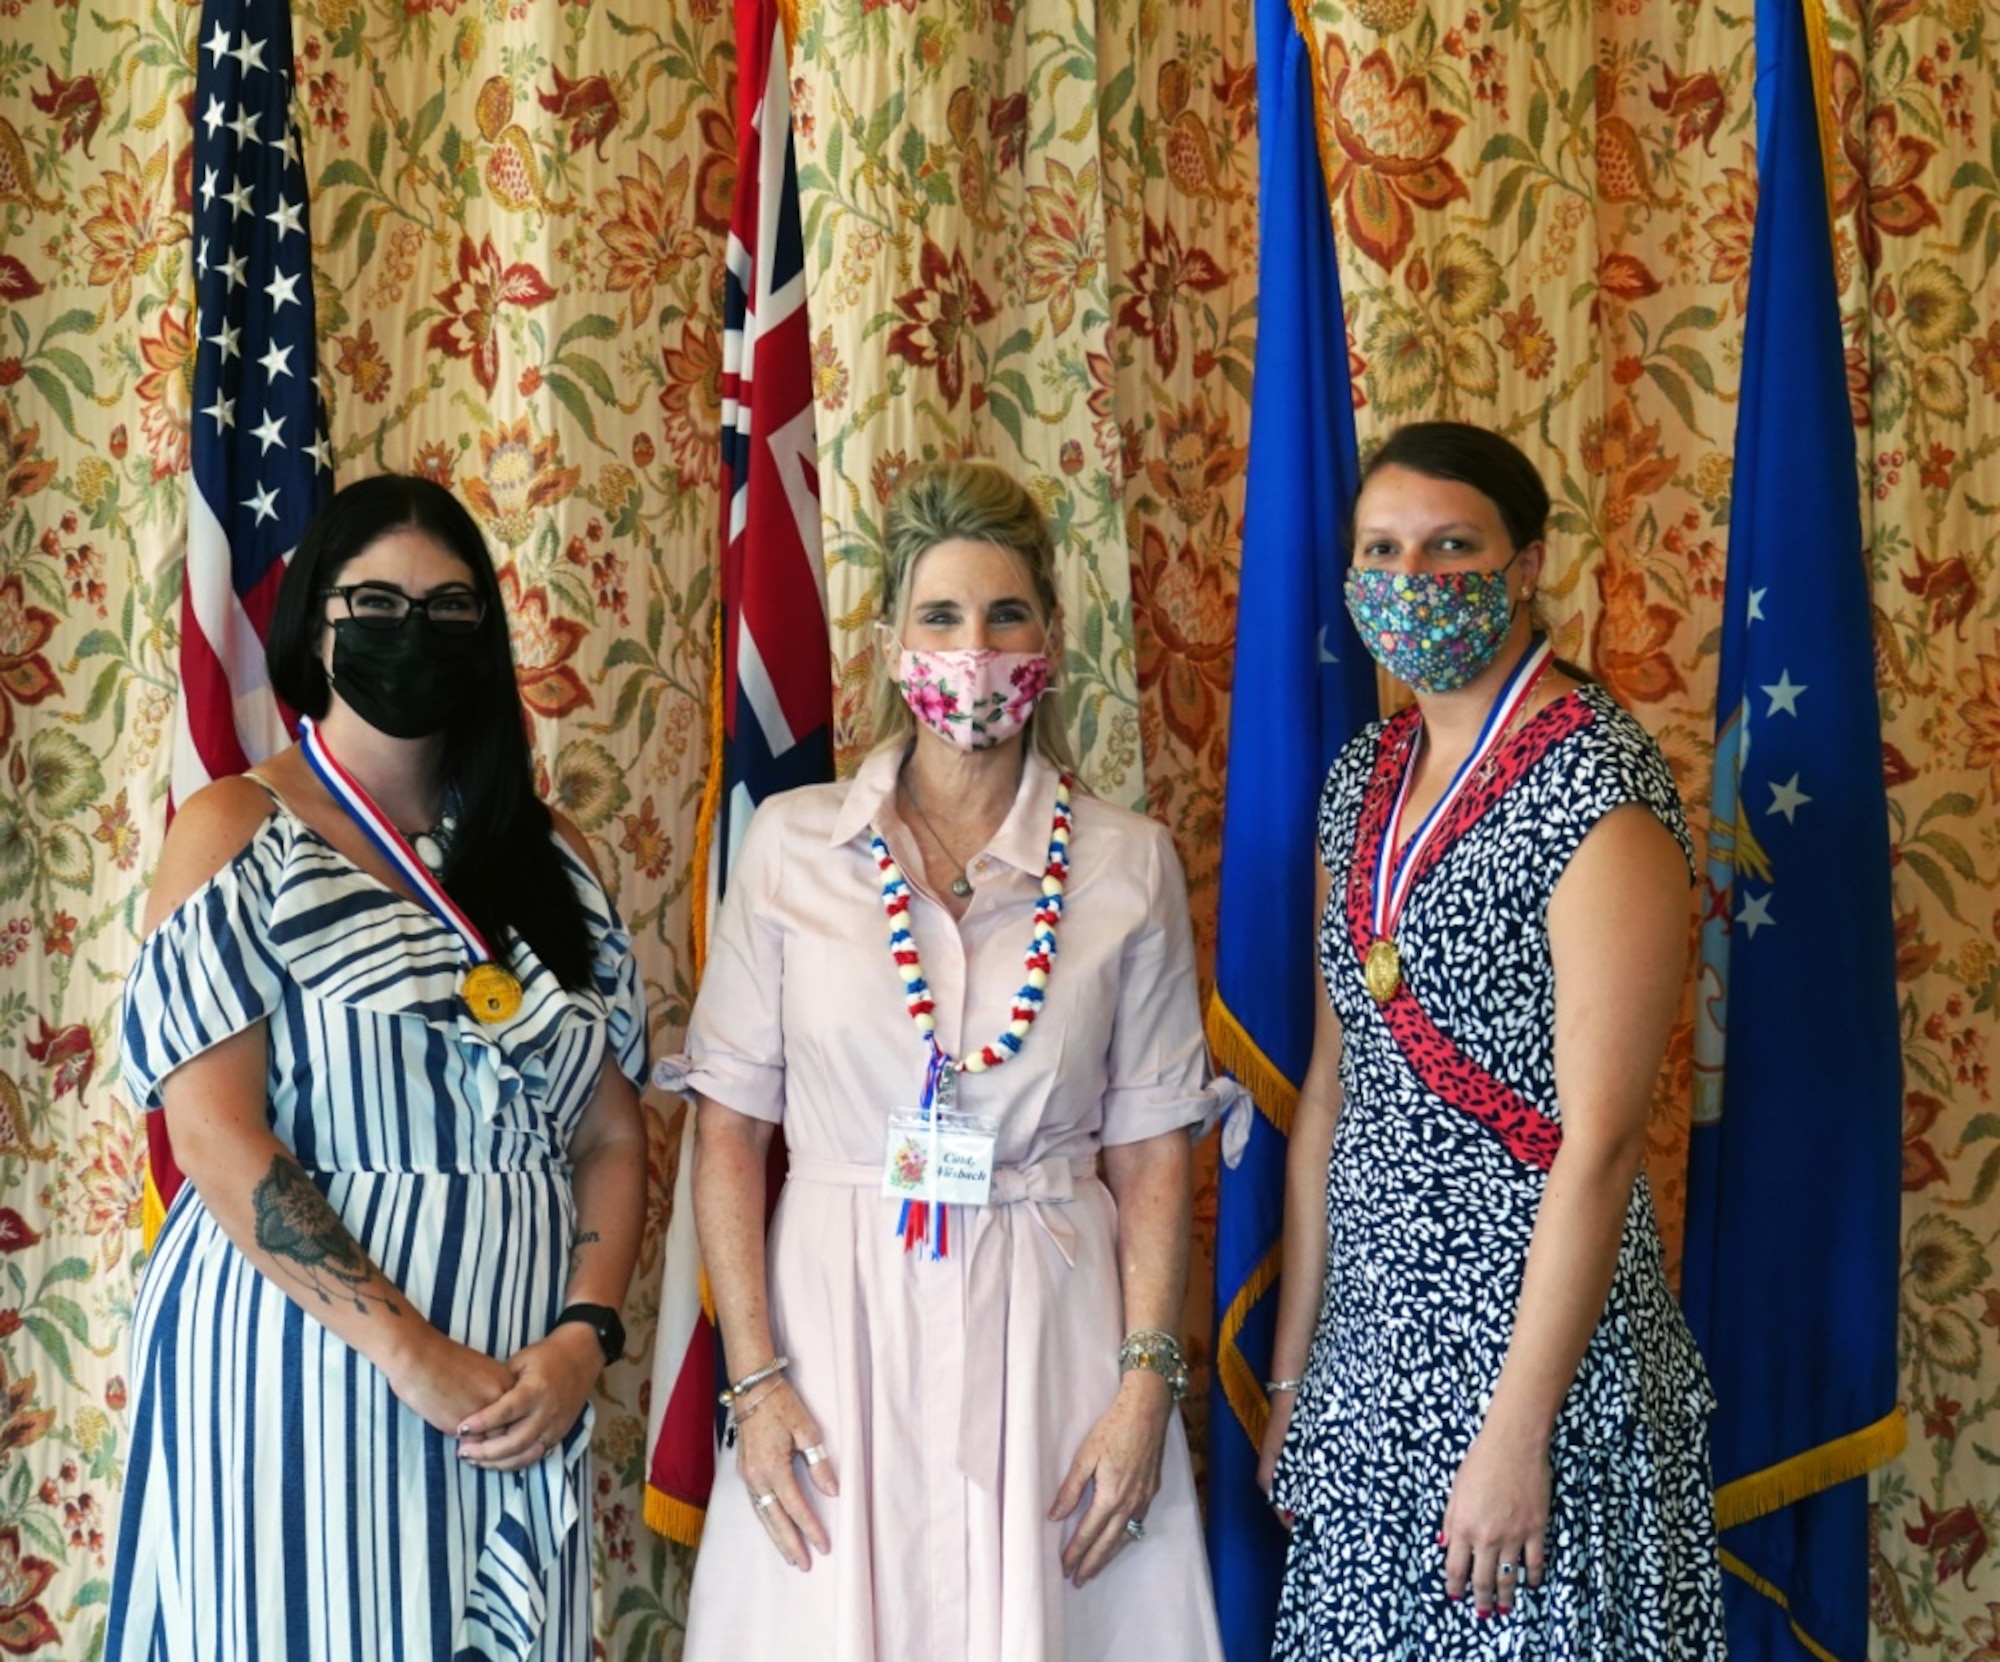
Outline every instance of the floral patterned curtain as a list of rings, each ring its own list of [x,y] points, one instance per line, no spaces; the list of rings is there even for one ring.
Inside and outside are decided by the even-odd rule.
[[[1094,787],[1160,815],[1182,847],[1203,943],[1211,939],[1255,310],[1255,88],[1248,0],[842,0],[803,8],[793,63],[843,761],[867,745],[868,638],[887,485],[908,460],[975,450],[1016,464],[1044,496],[1065,547],[1066,712]],[[722,0],[293,0],[325,379],[341,476],[416,467],[460,491],[501,557],[546,788],[589,833],[637,937],[662,1044],[685,1022],[692,819],[703,767],[717,472],[721,241],[734,178],[731,21]],[[93,11],[70,0],[0,0],[0,1103],[0,1648],[81,1655],[101,1626],[119,1487],[143,1129],[116,1076],[116,998],[162,829],[192,388],[187,160],[197,8],[171,0]],[[1546,467],[1559,505],[1549,621],[1661,739],[1698,818],[1706,799],[1736,377],[1756,180],[1749,11],[1655,0],[1322,0],[1304,8],[1321,63],[1323,134],[1365,439],[1416,415],[1457,414],[1507,429]],[[2000,1406],[1999,1118],[1987,1056],[2000,974],[2000,615],[1986,463],[1999,436],[2000,72],[1989,9],[1972,0],[1883,0],[1834,11],[1841,275],[1869,495],[1908,1069],[1904,1365],[1912,1447],[1878,1482],[1877,1653],[2000,1656],[1980,1577],[1996,1527],[1985,1423]],[[676,1655],[689,1566],[638,1522],[651,1317],[664,1216],[653,1216],[630,1307],[634,1360],[606,1376],[598,1437],[600,1637],[616,1659]],[[1688,1089],[1685,1033],[1662,1089],[1651,1175],[1677,1214]],[[672,1105],[650,1102],[656,1208],[671,1191]],[[1207,1324],[1199,1266],[1189,1329]]]

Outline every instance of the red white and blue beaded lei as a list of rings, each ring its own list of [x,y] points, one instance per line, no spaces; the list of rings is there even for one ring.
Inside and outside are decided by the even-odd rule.
[[[1009,1025],[994,1041],[960,1060],[947,1054],[937,1039],[934,1001],[908,921],[912,889],[878,829],[871,828],[871,848],[881,875],[881,900],[890,925],[889,946],[905,988],[907,1008],[929,1054],[920,1111],[925,1118],[950,1110],[956,1073],[984,1073],[1017,1055],[1041,1010],[1058,945],[1057,928],[1063,912],[1069,871],[1069,844],[1072,832],[1071,777],[1064,773],[1058,783],[1045,868],[1028,947],[1024,955],[1025,982],[1014,997]],[[905,1201],[896,1224],[908,1252],[929,1241],[933,1259],[949,1255],[949,1208],[940,1204],[934,1233],[930,1226],[931,1204],[924,1201]]]

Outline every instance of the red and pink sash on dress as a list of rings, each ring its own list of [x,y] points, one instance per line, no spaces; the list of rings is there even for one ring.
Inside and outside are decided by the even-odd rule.
[[[1394,1044],[1424,1087],[1491,1130],[1518,1160],[1545,1171],[1552,1165],[1563,1138],[1559,1124],[1465,1053],[1419,1003],[1406,973],[1393,995],[1379,1006]],[[1496,750],[1448,809],[1444,820],[1420,852],[1406,885],[1413,889],[1471,827],[1554,746],[1595,719],[1587,704],[1571,695],[1545,706],[1519,733]],[[1358,968],[1374,939],[1372,882],[1421,720],[1413,706],[1392,717],[1379,737],[1373,771],[1365,788],[1344,898],[1345,923]]]

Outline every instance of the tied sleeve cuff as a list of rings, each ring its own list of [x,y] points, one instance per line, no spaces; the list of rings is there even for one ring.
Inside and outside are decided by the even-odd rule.
[[[1186,1130],[1192,1138],[1200,1138],[1221,1121],[1240,1097],[1248,1097],[1234,1080],[1224,1075],[1192,1089],[1178,1082],[1113,1087],[1105,1096],[1102,1139],[1107,1145],[1136,1142],[1176,1130]]]
[[[551,834],[582,908],[593,947],[590,986],[604,1006],[608,1051],[627,1078],[637,1087],[645,1085],[649,1037],[645,988],[633,953],[632,940],[613,900],[593,872],[558,832]]]
[[[1221,1130],[1219,1149],[1224,1165],[1233,1170],[1239,1166],[1249,1143],[1257,1109],[1252,1093],[1232,1077],[1224,1075],[1213,1081],[1208,1089],[1219,1105],[1216,1118]]]
[[[698,1053],[682,1052],[656,1060],[650,1078],[655,1089],[682,1096],[691,1102],[698,1095],[744,1116],[775,1124],[783,1121],[785,1069],[704,1047]]]
[[[607,1043],[622,1072],[636,1085],[643,1086],[647,1076],[648,1031],[646,999],[628,933],[613,912],[598,939],[593,980],[607,1011]]]

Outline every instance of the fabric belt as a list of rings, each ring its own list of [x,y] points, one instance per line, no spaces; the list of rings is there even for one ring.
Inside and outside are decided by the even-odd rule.
[[[927,1362],[938,1371],[943,1389],[957,1396],[957,1463],[966,1478],[988,1490],[998,1490],[1004,1421],[1011,1272],[1018,1254],[1031,1249],[1035,1233],[1018,1230],[1013,1220],[1020,1215],[1054,1248],[1067,1270],[1076,1267],[1076,1227],[1062,1211],[1075,1197],[1078,1183],[1096,1178],[1097,1155],[1054,1156],[1023,1165],[995,1165],[987,1206],[956,1208],[961,1215],[988,1213],[985,1223],[974,1230],[970,1259],[962,1276],[938,1275],[938,1296],[920,1302]],[[883,1177],[880,1165],[837,1161],[793,1151],[786,1181],[878,1190]],[[1002,1355],[968,1368],[965,1338],[975,1325],[989,1343],[997,1321]],[[909,1254],[919,1275],[944,1269],[920,1249]],[[946,1289],[953,1284],[961,1291],[960,1304],[953,1310]],[[954,1228],[954,1245],[965,1237]]]

